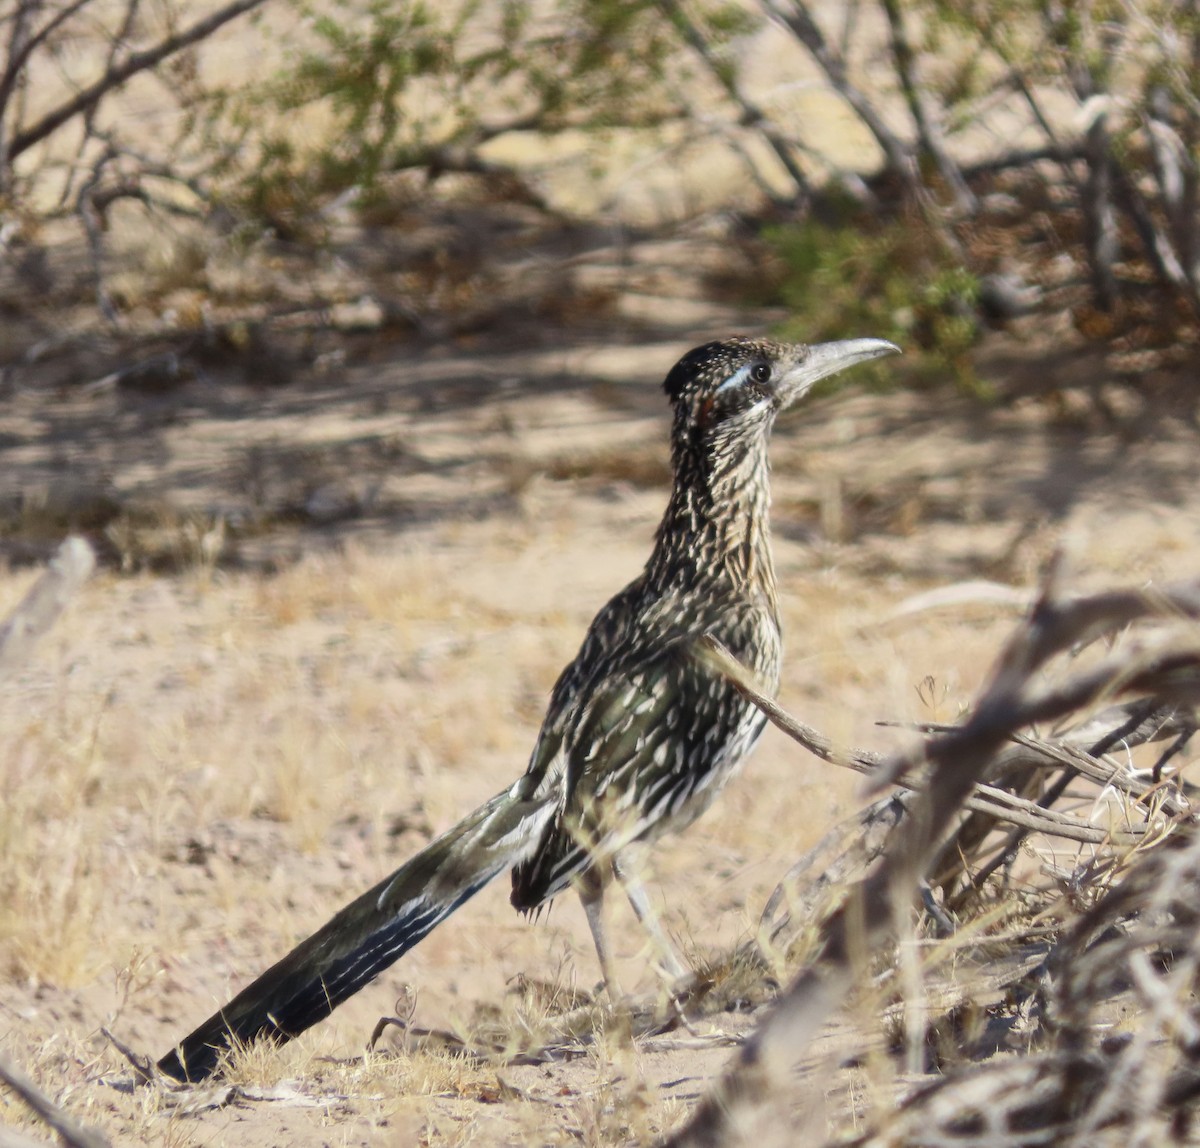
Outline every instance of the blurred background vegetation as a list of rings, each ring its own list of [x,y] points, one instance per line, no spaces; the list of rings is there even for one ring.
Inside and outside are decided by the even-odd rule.
[[[211,353],[248,357],[270,374],[262,336],[272,323],[444,333],[475,299],[498,290],[486,267],[514,233],[522,244],[591,225],[640,235],[714,218],[746,256],[721,288],[746,304],[787,308],[782,334],[810,339],[866,330],[912,347],[909,376],[979,389],[969,353],[984,329],[1003,326],[1102,346],[1118,373],[1186,363],[1198,338],[1197,143],[1200,124],[1200,20],[1194,0],[864,0],[841,4],[785,0],[468,0],[454,5],[388,0],[248,0],[204,6],[179,0],[10,0],[0,6],[0,368],[10,372],[81,340],[114,347],[113,369],[171,376]],[[602,291],[577,299],[580,311],[603,309]],[[561,282],[553,281],[544,303],[562,305]]]

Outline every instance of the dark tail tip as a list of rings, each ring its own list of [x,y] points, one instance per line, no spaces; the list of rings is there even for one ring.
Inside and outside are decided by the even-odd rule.
[[[161,1073],[183,1083],[199,1083],[215,1075],[229,1050],[241,1047],[261,1038],[270,1040],[278,1044],[291,1039],[294,1034],[282,1030],[270,1016],[241,1023],[230,1019],[224,1009],[210,1018],[185,1038],[158,1061],[157,1066]]]
[[[205,1044],[187,1051],[181,1044],[157,1061],[157,1068],[161,1073],[182,1083],[198,1083],[207,1079],[215,1072],[222,1050]]]

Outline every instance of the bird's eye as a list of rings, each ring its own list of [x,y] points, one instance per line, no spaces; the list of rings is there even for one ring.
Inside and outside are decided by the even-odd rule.
[[[771,368],[769,364],[763,363],[759,363],[754,365],[750,373],[752,380],[758,383],[765,383],[769,381],[771,377]]]

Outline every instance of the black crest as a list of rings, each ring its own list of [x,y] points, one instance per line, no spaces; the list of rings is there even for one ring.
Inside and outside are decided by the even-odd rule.
[[[681,358],[669,372],[664,382],[664,390],[673,403],[697,392],[707,386],[715,386],[729,376],[740,366],[754,358],[761,352],[762,343],[744,336],[736,336],[726,340],[710,342],[694,349]]]

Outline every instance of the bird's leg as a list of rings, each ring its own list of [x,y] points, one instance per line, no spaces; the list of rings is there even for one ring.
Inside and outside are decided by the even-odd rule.
[[[672,979],[678,981],[688,976],[690,972],[661,927],[644,886],[636,872],[636,856],[631,863],[630,850],[628,849],[613,861],[613,871],[620,882],[639,921],[645,929],[658,953],[661,969]]]
[[[616,973],[608,941],[603,903],[605,890],[611,879],[612,871],[611,861],[600,861],[585,870],[574,879],[595,944],[608,996],[614,1004],[623,996]]]

